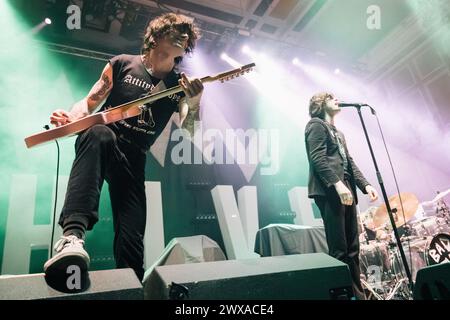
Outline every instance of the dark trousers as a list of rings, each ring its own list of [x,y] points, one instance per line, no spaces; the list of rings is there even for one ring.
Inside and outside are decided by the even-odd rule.
[[[78,136],[75,145],[76,156],[71,171],[64,206],[58,223],[63,227],[75,223],[84,224],[87,230],[91,230],[98,219],[99,202],[101,189],[104,181],[108,182],[113,215],[114,235],[114,255],[117,268],[132,268],[141,281],[144,273],[143,264],[144,247],[143,242],[146,220],[145,169],[146,155],[139,149],[129,144],[118,137],[113,130],[104,125],[95,125]]]
[[[365,299],[364,291],[361,284],[360,277],[359,248],[359,238],[357,214],[355,202],[352,206],[346,206],[342,205],[339,197],[333,186],[327,193],[327,197],[316,197],[315,202],[319,208],[324,224],[329,251],[329,255],[347,264],[349,268],[352,279],[352,286],[355,294],[358,299]],[[345,181],[346,186],[351,190],[349,183]]]

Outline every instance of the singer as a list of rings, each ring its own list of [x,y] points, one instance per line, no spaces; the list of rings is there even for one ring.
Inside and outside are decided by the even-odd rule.
[[[330,255],[349,265],[354,292],[357,299],[365,299],[364,291],[361,285],[359,259],[359,239],[356,207],[357,199],[356,186],[365,194],[369,194],[371,202],[379,198],[377,192],[364,177],[350,155],[347,148],[344,135],[335,128],[334,121],[335,117],[341,110],[337,99],[330,93],[323,92],[314,95],[311,99],[309,105],[309,112],[311,119],[305,127],[305,143],[310,169],[308,188],[309,197],[313,198],[320,210],[324,225]]]

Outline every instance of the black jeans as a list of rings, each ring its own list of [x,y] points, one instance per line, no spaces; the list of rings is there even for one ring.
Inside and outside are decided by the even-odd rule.
[[[95,125],[78,136],[75,145],[76,156],[71,171],[64,206],[58,223],[63,227],[68,224],[75,222],[86,225],[87,230],[91,230],[98,219],[98,211],[100,194],[104,179],[108,182],[113,215],[114,235],[114,255],[117,268],[132,268],[141,281],[144,273],[143,264],[144,247],[143,242],[146,220],[145,169],[146,155],[139,149],[122,140],[115,132],[105,125]]]
[[[360,281],[359,240],[358,224],[356,206],[354,202],[351,206],[346,206],[342,205],[339,196],[332,186],[327,192],[327,197],[316,197],[315,202],[319,208],[323,219],[330,257],[331,256],[345,263],[349,266],[350,272],[352,279],[352,286],[355,294],[358,299],[365,299],[365,295]],[[346,186],[351,190],[349,182],[345,181]]]

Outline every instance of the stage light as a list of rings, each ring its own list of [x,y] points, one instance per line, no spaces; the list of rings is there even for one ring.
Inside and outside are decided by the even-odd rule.
[[[52,24],[52,20],[51,19],[47,17],[37,25],[33,27],[30,31],[31,34],[34,35],[38,34],[41,31],[46,27]]]
[[[300,64],[300,60],[298,58],[294,58],[292,61],[293,64],[297,66],[301,65]]]
[[[246,37],[250,37],[251,35],[250,31],[246,29],[238,29],[238,34]]]
[[[227,60],[228,56],[229,57],[224,51],[220,56],[221,59],[223,60]]]
[[[246,54],[249,54],[250,52],[251,51],[249,46],[248,45],[244,45],[242,48],[242,52]]]
[[[337,67],[334,71],[335,74],[338,75],[341,73],[340,69],[338,68]]]

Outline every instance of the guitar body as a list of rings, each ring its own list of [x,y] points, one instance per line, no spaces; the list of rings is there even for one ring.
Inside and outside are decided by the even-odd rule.
[[[30,148],[40,144],[43,144],[59,138],[71,136],[89,128],[90,127],[95,125],[104,123],[103,115],[101,113],[97,113],[86,117],[75,122],[71,123],[42,132],[25,138],[26,147]]]
[[[98,124],[108,124],[139,115],[141,111],[140,107],[124,108],[117,108],[112,110],[100,112],[92,115],[87,116],[81,119],[68,124],[45,131],[25,138],[26,146],[29,148],[55,140],[60,138],[72,136]]]

